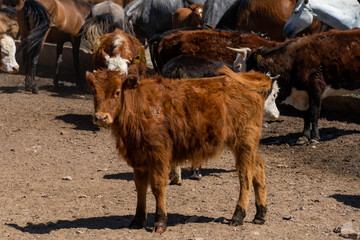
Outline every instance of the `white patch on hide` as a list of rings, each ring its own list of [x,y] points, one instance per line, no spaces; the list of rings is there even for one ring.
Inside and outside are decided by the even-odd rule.
[[[115,48],[122,45],[125,40],[121,35],[117,34],[114,36],[114,41],[113,45],[114,43],[114,48]]]
[[[130,62],[129,60],[125,59],[123,59],[119,54],[114,57],[110,58],[111,57],[106,57],[105,59],[106,61],[107,69],[111,71],[119,71],[126,74],[127,76],[128,72],[128,65]]]
[[[1,59],[1,70],[12,73],[18,71],[19,67],[18,62],[17,64],[15,56],[16,52],[16,46],[14,41],[10,36],[4,35],[3,34],[3,38],[0,39]]]
[[[285,104],[290,105],[301,111],[304,111],[308,109],[309,107],[309,97],[306,91],[300,90],[295,89],[297,88],[292,88],[292,90],[291,95],[286,98],[282,103]]]

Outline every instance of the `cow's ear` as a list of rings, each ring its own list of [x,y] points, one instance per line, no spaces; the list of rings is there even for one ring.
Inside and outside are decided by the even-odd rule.
[[[91,89],[92,89],[94,88],[95,76],[92,72],[86,71],[86,78],[87,82]]]
[[[139,76],[138,76],[131,74],[129,75],[128,75],[123,83],[123,84],[122,88],[125,89],[133,89],[137,87],[138,87],[139,83],[140,83],[140,79]]]

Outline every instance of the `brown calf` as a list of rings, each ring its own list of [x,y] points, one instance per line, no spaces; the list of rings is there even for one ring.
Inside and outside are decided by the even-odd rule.
[[[100,42],[98,48],[94,52],[94,69],[105,68],[114,71],[121,71],[122,73],[135,75],[138,76],[145,76],[146,70],[146,64],[145,53],[144,48],[138,40],[134,37],[117,28],[114,32],[104,35],[100,38]]]
[[[203,11],[203,5],[196,4],[192,4],[187,8],[181,8],[177,9],[173,15],[172,19],[173,29],[179,28],[192,27],[201,27],[201,22]]]
[[[165,207],[165,191],[168,181],[169,167],[171,163],[179,163],[188,160],[197,163],[221,153],[222,149],[226,146],[233,150],[240,183],[240,193],[235,212],[231,221],[231,225],[241,225],[245,216],[252,184],[254,188],[257,211],[253,223],[264,224],[266,212],[266,190],[264,170],[264,163],[257,150],[260,139],[264,104],[267,94],[271,87],[271,82],[270,78],[262,74],[254,72],[242,73],[235,73],[227,68],[223,68],[219,77],[196,79],[189,79],[185,81],[176,81],[160,77],[140,80],[136,77],[131,76],[127,78],[118,72],[101,70],[87,73],[87,79],[94,92],[95,113],[94,122],[101,126],[111,126],[112,132],[116,139],[119,152],[134,170],[134,178],[137,191],[137,203],[136,214],[130,226],[134,228],[141,228],[146,218],[146,192],[149,184],[156,200],[155,227],[155,232],[162,232],[166,230],[167,215]]]

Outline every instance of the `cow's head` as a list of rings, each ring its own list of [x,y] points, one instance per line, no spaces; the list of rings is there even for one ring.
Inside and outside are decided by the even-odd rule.
[[[246,70],[246,62],[247,56],[251,53],[251,49],[249,48],[236,48],[226,47],[229,49],[237,53],[236,58],[233,64],[233,67],[237,69],[240,72],[245,72]]]
[[[3,34],[1,35],[0,36],[0,55],[1,53],[0,69],[3,71],[11,73],[15,73],[19,71],[19,66],[17,62],[15,57],[16,51],[16,46],[14,41],[10,36]]]
[[[113,71],[118,71],[126,75],[128,74],[128,64],[131,62],[127,59],[122,58],[121,54],[120,53],[116,54],[116,56],[111,57],[103,50],[102,49],[102,53],[104,60],[105,58],[105,63],[107,67],[108,70]]]
[[[118,115],[121,109],[122,105],[123,94],[125,89],[131,89],[136,88],[139,84],[139,78],[134,75],[125,76],[125,75],[118,71],[99,70],[92,72],[86,72],[86,77],[87,81],[93,92],[94,96],[94,106],[95,110],[94,119],[94,123],[100,126],[106,127],[112,125],[112,124]]]
[[[276,99],[278,95],[279,91],[279,88],[276,80],[273,80],[272,83],[272,87],[269,93],[264,105],[264,109],[263,120],[265,120],[265,121],[277,119],[279,117],[280,113],[277,107],[276,103]]]

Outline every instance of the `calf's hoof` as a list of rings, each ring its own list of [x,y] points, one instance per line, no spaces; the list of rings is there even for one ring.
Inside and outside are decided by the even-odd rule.
[[[181,186],[182,185],[182,181],[177,179],[173,179],[170,181],[170,185],[176,185]]]
[[[302,136],[297,140],[296,145],[303,145],[308,143],[309,141],[307,137],[306,136]]]
[[[243,225],[243,219],[238,219],[233,217],[231,220],[230,225],[231,226],[238,226]]]
[[[315,139],[311,139],[310,142],[310,146],[313,147],[315,147],[318,143],[319,145],[319,141]]]
[[[267,208],[263,206],[259,205],[261,206],[256,206],[256,210],[257,209],[255,217],[253,221],[254,224],[263,224],[265,223],[265,219],[267,211]]]
[[[162,233],[165,232],[166,228],[166,224],[162,222],[156,222],[154,225],[154,232],[158,233]]]
[[[236,209],[234,214],[231,220],[230,225],[231,226],[236,226],[243,225],[243,219],[245,218],[246,214],[246,213],[241,207],[237,206],[236,205]]]
[[[199,170],[193,170],[192,169],[191,174],[189,178],[193,180],[200,180],[202,176]]]

